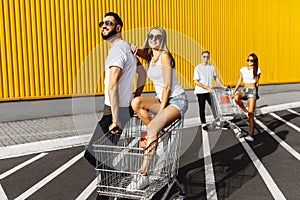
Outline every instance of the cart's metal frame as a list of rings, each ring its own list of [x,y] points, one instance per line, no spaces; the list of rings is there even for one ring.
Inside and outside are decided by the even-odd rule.
[[[149,147],[155,146],[155,152],[151,157],[151,163],[148,169],[147,175],[148,174],[150,183],[148,187],[142,190],[127,190],[126,188],[130,183],[135,175],[136,176],[144,158],[148,156],[146,152],[147,148],[145,149],[139,147],[139,143],[142,131],[146,131],[146,127],[138,117],[134,116],[127,124],[117,145],[113,145],[110,141],[109,136],[105,135],[99,140],[94,143],[94,150],[97,161],[96,171],[98,179],[97,184],[99,194],[116,198],[143,199],[150,199],[167,184],[167,188],[162,198],[160,199],[166,199],[170,191],[174,184],[178,186],[181,195],[184,195],[183,189],[176,178],[177,176],[179,164],[180,145],[182,132],[183,120],[177,120],[166,128],[162,130],[158,139],[154,141],[156,145],[149,145]]]
[[[232,92],[233,92],[233,88],[229,88],[225,89],[221,87],[216,87],[215,86],[214,91],[212,94],[213,98],[213,105],[216,112],[217,117],[214,121],[213,123],[216,123],[216,121],[227,122],[229,126],[234,132],[236,137],[239,138],[243,136],[241,128],[234,123],[232,119],[238,119],[242,120],[246,123],[248,124],[248,122],[244,120],[247,116],[245,114],[241,109],[236,103],[234,99],[231,98]]]

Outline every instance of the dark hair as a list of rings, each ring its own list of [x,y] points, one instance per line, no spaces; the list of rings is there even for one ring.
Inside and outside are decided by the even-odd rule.
[[[118,23],[121,27],[122,30],[123,24],[122,20],[119,16],[119,15],[113,12],[109,12],[105,14],[105,17],[110,16],[115,17],[113,18],[117,21],[117,25]]]
[[[257,77],[258,65],[258,58],[256,54],[252,53],[247,57],[250,57],[250,55],[253,59],[254,66],[253,71],[253,77],[256,78]]]
[[[210,55],[210,52],[206,50],[202,52],[201,55],[202,55],[206,53]]]

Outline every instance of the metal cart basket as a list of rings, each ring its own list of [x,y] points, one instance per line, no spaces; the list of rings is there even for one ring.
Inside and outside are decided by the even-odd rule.
[[[116,198],[141,199],[150,199],[165,186],[168,186],[164,196],[160,199],[165,199],[174,184],[179,184],[176,178],[178,169],[180,144],[182,131],[182,120],[177,120],[165,129],[161,131],[159,138],[153,142],[157,143],[155,153],[151,157],[151,163],[148,169],[147,175],[149,176],[149,186],[142,190],[127,190],[126,188],[137,174],[142,164],[143,160],[147,154],[145,154],[145,149],[139,147],[142,132],[146,131],[146,127],[136,115],[127,124],[119,140],[117,145],[112,144],[110,136],[106,135],[94,143],[94,150],[97,161],[96,171],[98,178],[97,185],[99,194]]]
[[[228,123],[230,128],[235,132],[236,137],[238,137],[238,138],[242,136],[241,132],[241,128],[236,125],[233,121],[233,119],[243,119],[245,116],[244,112],[243,112],[235,102],[235,100],[231,98],[231,95],[233,91],[233,88],[229,88],[225,90],[221,87],[216,87],[215,86],[213,94],[212,92],[213,100],[213,105],[216,112],[216,117],[215,121],[227,122]]]

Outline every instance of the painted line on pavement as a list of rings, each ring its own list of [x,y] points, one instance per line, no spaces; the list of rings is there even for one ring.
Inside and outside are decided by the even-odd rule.
[[[209,139],[208,132],[202,129],[202,133],[203,147],[204,167],[205,169],[206,191],[207,199],[214,200],[218,200],[217,195],[215,183],[215,179],[213,167],[212,163],[211,152],[209,141]]]
[[[282,104],[270,106],[255,109],[255,115],[266,114],[272,112],[280,111],[282,110],[286,110],[288,109],[300,107],[300,100],[299,102],[295,102]]]
[[[41,188],[52,180],[63,172],[77,162],[77,161],[83,157],[84,153],[84,151],[74,157],[66,163],[53,172],[43,179],[26,191],[22,194],[16,198],[14,199],[17,200],[21,200],[26,199]]]
[[[20,164],[9,170],[5,172],[0,175],[0,180],[3,179],[8,176],[19,170],[35,161],[43,157],[49,153],[42,153],[38,155]]]
[[[287,111],[288,111],[299,116],[300,116],[300,113],[295,111],[291,109],[287,109]]]
[[[272,131],[260,121],[257,119],[255,119],[255,122],[262,128],[270,134],[280,145],[290,153],[298,160],[300,161],[300,154],[284,141],[279,137],[275,134],[276,133]]]
[[[36,142],[22,144],[3,147],[0,148],[0,160],[3,159],[22,156],[37,153],[41,153],[46,151],[50,151],[69,148],[72,147],[80,146],[85,145],[89,142],[90,139],[92,134],[86,134],[84,135],[83,135],[68,137],[56,139],[40,141]]]
[[[0,199],[3,200],[8,200],[8,198],[5,193],[0,183]]]
[[[291,127],[297,131],[299,134],[300,132],[300,128],[293,124],[287,121],[274,113],[269,113],[270,115],[279,120],[283,122],[287,125]]]
[[[266,169],[249,145],[245,140],[244,138],[239,138],[239,140],[242,145],[246,151],[248,155],[252,161],[254,165],[258,171],[262,178],[275,200],[283,200],[287,199],[285,197],[276,184]]]
[[[85,134],[81,135],[56,139],[40,141],[31,143],[14,145],[10,146],[0,147],[0,160],[8,158],[15,157],[37,153],[73,147],[77,146],[86,145],[89,141],[92,135],[93,134]],[[265,114],[272,112],[294,108],[300,107],[300,100],[299,102],[295,102],[265,107],[261,108],[257,108],[255,112],[256,115]],[[199,117],[195,117],[193,118],[186,118],[184,121],[184,128],[194,127],[200,125]],[[213,119],[213,115],[210,115],[206,117],[210,123]]]
[[[76,199],[77,200],[88,199],[89,196],[96,190],[97,186],[97,181],[98,177],[96,177],[82,192]]]

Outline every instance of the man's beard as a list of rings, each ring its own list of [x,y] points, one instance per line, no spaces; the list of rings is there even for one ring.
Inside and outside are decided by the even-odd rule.
[[[103,33],[101,33],[103,39],[106,40],[110,39],[116,35],[117,33],[116,28],[114,28],[110,33],[109,31],[108,35],[103,35]]]

